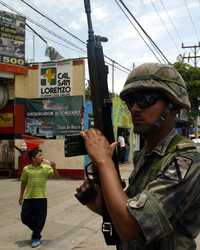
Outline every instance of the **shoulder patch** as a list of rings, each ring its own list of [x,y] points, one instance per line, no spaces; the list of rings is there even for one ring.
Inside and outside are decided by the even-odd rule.
[[[178,156],[174,159],[176,159],[176,163],[178,168],[179,168],[182,180],[183,178],[184,180],[184,178],[186,175],[191,166],[193,161],[191,161],[193,160],[184,156]]]
[[[167,178],[173,181],[177,181],[176,182],[181,180],[180,174],[178,172],[176,167],[175,160],[173,160],[163,171],[160,176],[160,178]]]
[[[182,181],[185,177],[190,168],[191,164],[192,166],[193,161],[192,159],[184,156],[179,155],[175,157],[171,162],[163,171],[160,177],[163,178],[167,177],[169,179],[173,181],[177,181],[178,182]]]
[[[140,193],[142,194],[139,194],[132,198],[128,200],[128,205],[132,208],[140,208],[144,207],[145,204],[148,198],[148,196],[144,193]]]

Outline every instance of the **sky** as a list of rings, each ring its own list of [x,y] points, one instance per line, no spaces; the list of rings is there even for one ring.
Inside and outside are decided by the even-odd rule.
[[[182,42],[184,47],[198,45],[200,41],[200,0],[123,0],[134,16],[163,53],[169,62],[174,63],[178,55],[191,56],[195,53],[193,48],[182,48]],[[134,29],[133,24],[139,30],[141,35],[146,39],[139,27],[132,19],[132,25],[116,3],[120,0],[90,0],[91,4],[93,27],[95,34],[107,37],[109,42],[103,43],[104,54],[126,68],[131,69],[135,66],[145,62],[158,62],[158,58],[154,55],[140,36]],[[20,0],[0,0],[0,10],[12,11],[1,4],[5,3],[12,8],[32,20],[27,20],[27,23],[47,41],[49,46],[53,46],[64,58],[72,58],[87,57],[86,48],[84,44],[71,36],[43,17],[34,11]],[[84,0],[25,0],[30,4],[52,19],[58,24],[85,42],[87,41],[88,32],[86,15],[84,8]],[[27,27],[26,32],[26,59],[29,61],[40,62],[50,60],[45,55],[46,44],[29,29]],[[112,69],[109,65],[109,75],[108,77],[109,89],[119,94],[122,89],[128,74],[127,71],[124,72],[115,68],[113,78]],[[54,33],[50,34],[39,26],[38,24],[43,26]],[[188,63],[194,64],[191,58]],[[76,47],[72,47],[69,43],[73,43]],[[200,56],[200,48],[196,50]],[[65,40],[60,40],[57,36],[58,36]],[[86,78],[88,79],[88,75],[86,72]],[[159,59],[163,62],[163,59]]]

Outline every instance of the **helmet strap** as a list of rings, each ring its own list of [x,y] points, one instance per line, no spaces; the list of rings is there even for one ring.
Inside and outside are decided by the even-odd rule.
[[[162,123],[166,120],[167,115],[173,110],[174,106],[173,104],[169,102],[164,111],[160,113],[160,114],[159,118],[155,121],[154,126],[158,128],[160,128]]]

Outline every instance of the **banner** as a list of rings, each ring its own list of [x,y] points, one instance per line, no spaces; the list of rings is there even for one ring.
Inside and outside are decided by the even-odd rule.
[[[83,96],[68,96],[66,97],[44,98],[30,99],[26,99],[26,110],[25,129],[25,133],[35,136],[38,136],[48,138],[64,138],[66,134],[74,135],[78,134],[82,130],[83,124]]]
[[[42,97],[50,97],[63,96],[67,96],[71,95],[72,79],[72,61],[68,61],[64,62],[61,62],[44,64],[40,64],[40,71],[39,69],[40,74],[39,91],[39,96]]]
[[[25,17],[20,16],[15,14],[4,11],[0,11],[0,62],[2,63],[18,65],[24,65],[25,61]]]

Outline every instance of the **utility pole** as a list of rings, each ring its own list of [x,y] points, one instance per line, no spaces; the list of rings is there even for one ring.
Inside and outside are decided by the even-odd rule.
[[[183,59],[194,59],[194,66],[196,69],[197,65],[197,58],[200,58],[200,56],[197,55],[197,48],[200,48],[200,43],[199,41],[198,45],[188,46],[184,46],[182,42],[182,47],[183,49],[188,48],[194,49],[194,55],[192,56],[189,55],[188,57],[184,56],[183,55]],[[195,137],[198,138],[198,134],[199,120],[199,114],[200,106],[198,106],[198,113],[196,121]],[[198,104],[199,102],[199,98],[197,98],[198,100]]]
[[[32,59],[34,63],[35,61],[35,34],[33,34],[33,58]]]
[[[114,96],[114,66],[115,62],[116,61],[112,60],[112,96]]]
[[[182,47],[183,49],[188,48],[194,49],[194,55],[192,56],[188,55],[190,56],[183,56],[183,59],[189,59],[187,60],[192,59],[194,59],[194,67],[197,67],[197,58],[200,58],[200,56],[197,55],[197,48],[200,48],[200,43],[199,41],[198,45],[188,46],[184,46],[183,42],[182,45]]]

